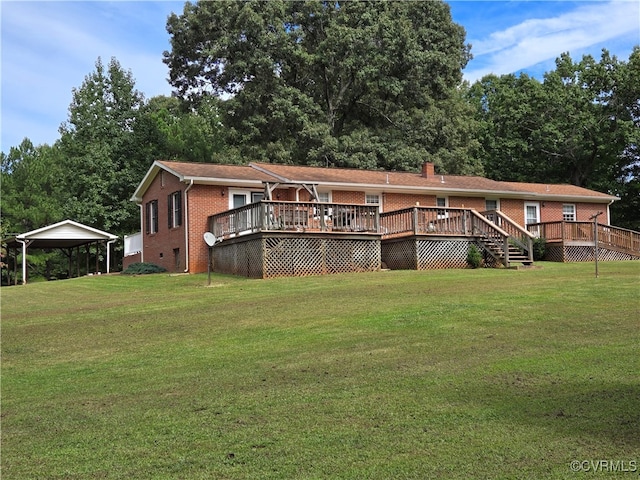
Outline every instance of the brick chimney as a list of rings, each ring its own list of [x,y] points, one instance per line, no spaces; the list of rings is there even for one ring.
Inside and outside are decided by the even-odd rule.
[[[422,176],[426,178],[434,177],[435,175],[435,168],[434,163],[430,162],[424,162],[422,166]]]

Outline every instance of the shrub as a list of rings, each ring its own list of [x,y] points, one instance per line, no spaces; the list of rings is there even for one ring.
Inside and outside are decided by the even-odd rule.
[[[543,260],[545,255],[546,249],[546,239],[542,238],[535,238],[533,241],[533,257],[534,261],[539,261]]]
[[[164,268],[155,264],[151,263],[135,262],[137,263],[133,263],[122,272],[122,274],[135,275],[150,274],[166,272],[167,270]]]
[[[476,245],[470,243],[468,251],[467,261],[470,266],[475,269],[480,267],[482,262],[482,255]]]

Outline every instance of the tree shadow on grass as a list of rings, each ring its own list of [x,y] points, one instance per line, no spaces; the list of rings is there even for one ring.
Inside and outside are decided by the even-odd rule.
[[[589,381],[569,381],[557,378],[548,378],[544,376],[512,372],[499,375],[485,376],[480,384],[476,385],[478,395],[468,400],[490,408],[501,417],[527,425],[554,430],[563,436],[577,437],[583,441],[587,436],[597,441],[604,441],[621,450],[640,448],[640,384],[626,384],[613,382]]]

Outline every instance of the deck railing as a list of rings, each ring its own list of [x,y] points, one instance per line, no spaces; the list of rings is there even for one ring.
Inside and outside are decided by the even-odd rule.
[[[441,207],[420,207],[416,206],[390,212],[382,213],[380,217],[383,234],[387,236],[406,234],[428,234],[451,235],[471,235],[472,227],[471,211],[469,209]]]
[[[579,222],[557,221],[555,222],[548,222],[536,223],[527,225],[527,229],[536,236],[544,239],[548,241],[580,241],[593,242],[594,238],[593,222]]]
[[[630,230],[617,227],[613,227],[608,225],[598,224],[598,236],[599,244],[603,246],[633,252],[636,254],[640,254],[640,232]]]
[[[292,202],[263,200],[224,212],[209,217],[209,230],[218,238],[224,239],[243,234],[264,231],[333,232],[373,233],[379,233],[379,210],[377,205],[360,205],[314,202]]]
[[[594,222],[581,222],[557,221],[531,224],[526,227],[531,231],[537,234],[548,242],[554,242],[558,241],[587,242],[593,243],[595,240]],[[640,233],[638,232],[617,227],[598,223],[598,240],[599,246],[640,254]]]
[[[417,206],[396,211],[384,213],[380,215],[381,226],[384,238],[396,237],[408,234],[419,235],[468,236],[481,237],[482,241],[493,246],[501,252],[501,260],[505,265],[509,265],[509,233],[496,224],[472,209],[445,207],[421,207]]]

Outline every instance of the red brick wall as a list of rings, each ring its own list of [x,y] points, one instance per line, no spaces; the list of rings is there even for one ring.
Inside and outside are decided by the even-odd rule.
[[[163,267],[172,272],[185,270],[186,265],[185,238],[184,227],[185,223],[184,212],[184,184],[179,182],[178,178],[166,172],[160,172],[153,181],[143,198],[142,206],[143,236],[143,261],[153,263]],[[180,191],[183,199],[183,214],[182,225],[176,228],[168,229],[168,196],[175,191]],[[146,204],[153,200],[158,200],[158,232],[154,234],[147,234],[146,217]],[[177,255],[173,250],[177,248]]]
[[[127,269],[131,264],[141,262],[141,253],[139,252],[132,255],[126,256],[123,259],[123,271]]]
[[[563,221],[563,215],[562,213],[564,204],[571,203],[575,205],[576,215],[576,221],[589,221],[591,216],[600,211],[605,213],[601,218],[601,223],[606,223],[607,219],[606,215],[607,211],[607,204],[578,203],[549,201],[538,201],[540,208],[540,216],[541,222]],[[517,199],[500,199],[500,210],[520,225],[524,225],[524,208],[525,200]]]
[[[412,207],[419,203],[420,206],[436,206],[436,195],[419,195],[395,193],[385,193],[382,195],[383,211],[386,212]]]
[[[187,192],[188,202],[189,230],[189,273],[201,273],[207,271],[208,247],[204,241],[203,234],[209,230],[209,226],[207,222],[209,216],[218,213],[229,210],[229,196],[227,187],[200,185],[195,185]]]
[[[332,193],[332,202],[337,203],[343,203],[360,205],[361,204],[365,204],[365,191],[347,191],[333,190]]]
[[[520,199],[500,199],[499,204],[500,210],[514,221],[520,225],[524,227],[524,201]]]
[[[540,202],[541,208],[541,220],[544,222],[559,221],[563,221],[563,204],[571,204],[575,205],[576,221],[592,221],[590,217],[599,212],[603,212],[605,214],[599,217],[599,223],[607,223],[607,206],[604,204],[580,203],[566,202],[555,202],[546,201]]]
[[[203,234],[208,230],[207,219],[211,214],[229,210],[228,187],[198,185],[194,185],[187,191],[187,202],[184,201],[184,192],[190,186],[180,182],[178,178],[165,171],[161,171],[154,180],[144,196],[142,213],[143,217],[143,251],[144,261],[162,266],[171,272],[181,272],[187,270],[192,273],[207,272],[208,248],[203,238]],[[168,196],[175,191],[180,191],[182,198],[182,225],[176,228],[168,229]],[[151,200],[158,200],[158,232],[154,234],[146,234],[146,224],[145,205]],[[189,229],[189,265],[186,264],[185,224]]]
[[[448,206],[454,208],[471,208],[476,210],[480,212],[485,210],[485,197],[467,197],[449,196],[448,201]]]

